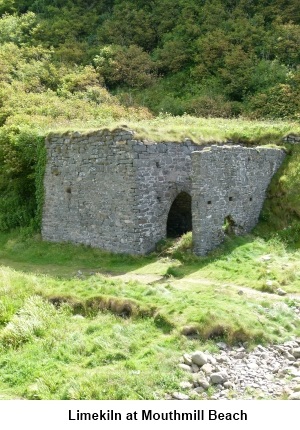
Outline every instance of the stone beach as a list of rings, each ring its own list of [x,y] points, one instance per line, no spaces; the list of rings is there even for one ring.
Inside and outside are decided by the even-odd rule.
[[[190,354],[184,354],[178,366],[188,374],[180,384],[179,391],[171,394],[168,398],[185,400],[190,399],[207,399],[218,400],[241,399],[279,399],[300,400],[300,338],[278,345],[257,346],[251,351],[247,351],[246,346],[242,345],[233,347],[229,346],[222,342],[218,343],[219,353],[213,355],[207,351],[196,351]]]

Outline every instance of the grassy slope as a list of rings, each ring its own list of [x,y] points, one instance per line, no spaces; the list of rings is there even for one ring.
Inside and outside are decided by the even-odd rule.
[[[198,348],[215,349],[213,341],[219,338],[230,342],[245,341],[252,343],[283,340],[300,334],[299,321],[295,319],[294,306],[300,306],[297,297],[282,298],[276,295],[261,293],[245,288],[243,294],[237,293],[244,287],[264,288],[266,279],[273,279],[275,284],[295,293],[300,291],[299,251],[286,251],[282,243],[249,237],[228,240],[224,247],[215,254],[205,258],[194,257],[186,250],[189,236],[165,250],[162,255],[153,254],[147,257],[118,256],[79,246],[43,243],[38,238],[21,240],[14,235],[1,235],[0,262],[5,264],[0,271],[1,316],[0,347],[0,391],[4,397],[80,399],[162,398],[164,393],[176,390],[183,376],[176,366],[181,353]],[[194,327],[200,334],[199,339],[189,339],[180,333],[185,326]],[[271,260],[262,260],[264,255],[271,255]],[[15,271],[7,265],[19,269]],[[151,281],[156,273],[157,279]]]

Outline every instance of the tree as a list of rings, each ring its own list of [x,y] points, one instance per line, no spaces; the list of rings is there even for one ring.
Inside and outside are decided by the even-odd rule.
[[[141,48],[135,45],[131,45],[128,47],[124,47],[117,45],[112,45],[102,48],[99,55],[94,58],[94,63],[99,74],[104,77],[106,84],[111,87],[124,84],[130,87],[141,88],[146,87],[152,83],[155,78],[155,66],[149,55]]]

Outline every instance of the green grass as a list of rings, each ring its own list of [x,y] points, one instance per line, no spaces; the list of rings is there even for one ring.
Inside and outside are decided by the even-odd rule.
[[[163,115],[150,120],[144,120],[134,123],[130,123],[127,125],[137,132],[137,135],[157,141],[181,141],[186,138],[190,138],[196,143],[202,143],[206,141],[214,141],[218,142],[232,139],[236,142],[269,143],[277,143],[283,137],[292,131],[296,133],[300,132],[299,123],[284,121],[255,121],[247,120],[242,118],[226,120],[221,118],[197,118],[187,115],[181,117],[163,116]]]
[[[234,142],[240,142],[256,144],[275,144],[282,143],[282,138],[291,133],[300,134],[300,127],[298,122],[278,120],[266,121],[250,120],[242,118],[229,119],[219,118],[198,118],[188,115],[184,115],[179,117],[164,114],[154,118],[141,118],[134,119],[130,116],[115,120],[110,117],[97,120],[88,120],[84,122],[71,121],[43,126],[45,131],[87,131],[107,127],[111,130],[118,127],[127,127],[135,132],[135,137],[157,142],[164,141],[183,141],[186,137],[199,144],[210,141],[213,142],[223,142],[231,138]]]
[[[180,340],[171,336],[165,340],[160,334],[153,322],[149,320],[128,321],[110,314],[102,314],[92,319],[73,317],[67,308],[57,311],[45,301],[44,307],[49,307],[48,313],[58,312],[54,322],[51,317],[46,333],[38,332],[34,338],[16,349],[10,348],[2,349],[0,359],[0,389],[10,390],[15,396],[33,399],[122,399],[127,398],[136,399],[155,398],[161,396],[164,387],[175,388],[176,370],[174,376],[169,370],[177,364],[172,350],[180,346]]]
[[[25,238],[20,240],[18,232],[0,235],[0,263],[27,272],[32,272],[65,278],[78,276],[78,271],[82,272],[84,282],[92,275],[98,274],[111,277],[126,273],[128,278],[138,279],[139,276],[155,275],[162,278],[171,276],[177,279],[193,280],[198,279],[208,279],[214,282],[231,283],[263,291],[267,280],[274,280],[274,289],[279,286],[291,293],[300,291],[300,271],[298,265],[300,254],[299,249],[289,249],[280,238],[273,237],[267,240],[251,235],[233,238],[229,236],[221,247],[205,257],[197,257],[191,253],[192,239],[190,232],[179,241],[171,241],[165,249],[161,248],[157,253],[142,257],[126,255],[119,255],[79,245],[50,243],[42,241],[38,234],[33,238]],[[266,261],[263,257],[267,255],[271,256]]]
[[[158,253],[145,257],[133,257],[108,253],[82,246],[41,242],[39,237],[22,237],[16,233],[0,235],[0,353],[0,398],[52,399],[162,399],[166,393],[178,390],[178,384],[185,377],[177,364],[182,353],[198,349],[216,349],[215,340],[221,339],[231,343],[246,341],[250,344],[282,341],[300,334],[299,322],[293,309],[299,305],[300,290],[299,251],[287,249],[282,242],[273,240],[268,241],[252,236],[228,239],[221,249],[203,259],[190,254],[191,238],[189,234],[161,249]],[[283,297],[254,290],[263,288],[266,279],[270,279],[295,296]],[[181,333],[188,327],[197,335],[193,339]],[[266,260],[261,258],[267,255],[271,258]]]
[[[186,114],[182,116],[174,116],[166,114],[162,114],[156,117],[141,109],[136,111],[116,106],[117,112],[111,111],[109,107],[105,112],[99,108],[92,115],[88,109],[84,111],[85,117],[79,118],[75,116],[78,110],[74,109],[73,116],[60,118],[47,116],[29,114],[28,119],[24,113],[19,118],[14,116],[11,121],[7,121],[6,126],[30,126],[40,134],[46,136],[49,132],[64,133],[71,131],[80,131],[84,133],[105,128],[112,130],[118,127],[132,129],[135,133],[135,138],[157,142],[166,141],[182,142],[186,139],[190,139],[195,143],[200,145],[209,142],[221,143],[231,139],[234,143],[264,144],[282,144],[282,138],[291,133],[300,134],[300,122],[284,120],[251,120],[244,118],[225,119],[221,118],[198,118]]]
[[[0,258],[3,265],[7,262],[15,268],[26,271],[34,271],[57,276],[69,276],[76,275],[78,270],[82,270],[87,274],[100,268],[102,272],[107,272],[122,273],[129,269],[136,270],[146,261],[152,262],[152,257],[147,257],[142,260],[134,256],[127,255],[117,256],[113,254],[89,247],[80,246],[75,246],[71,244],[61,244],[49,243],[42,241],[39,233],[33,237],[27,237],[26,228],[24,237],[20,241],[20,231],[17,230],[12,233],[0,233]]]

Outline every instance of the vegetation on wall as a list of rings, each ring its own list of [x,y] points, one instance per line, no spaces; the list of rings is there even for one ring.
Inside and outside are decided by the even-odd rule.
[[[281,167],[273,178],[268,191],[268,195],[263,208],[260,218],[260,223],[256,230],[261,236],[269,237],[271,232],[276,234],[280,239],[288,245],[297,249],[300,245],[300,208],[299,189],[300,167],[300,146],[288,145],[286,147],[287,155]]]

